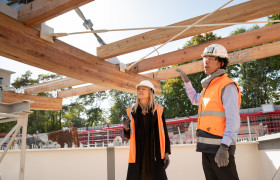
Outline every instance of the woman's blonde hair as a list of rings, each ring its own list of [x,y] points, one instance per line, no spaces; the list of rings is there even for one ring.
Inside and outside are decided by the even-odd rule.
[[[156,110],[155,96],[151,89],[149,89],[149,100],[147,105],[149,110],[152,109],[153,114]],[[140,104],[140,99],[138,98],[138,94],[136,98],[136,102],[133,106],[132,108],[136,113],[137,108]]]

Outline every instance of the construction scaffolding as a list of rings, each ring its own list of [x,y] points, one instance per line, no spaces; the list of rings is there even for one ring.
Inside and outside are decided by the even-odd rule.
[[[28,115],[31,113],[30,108],[30,101],[20,101],[22,102],[12,103],[0,103],[0,123],[4,123],[14,121],[18,122],[16,124],[11,130],[2,140],[0,143],[0,147],[9,139],[10,139],[5,149],[0,158],[0,165],[7,152],[11,146],[21,128],[22,128],[21,150],[20,165],[19,180],[24,180],[25,159],[26,147],[26,140],[28,121]],[[12,136],[11,138],[9,137]]]

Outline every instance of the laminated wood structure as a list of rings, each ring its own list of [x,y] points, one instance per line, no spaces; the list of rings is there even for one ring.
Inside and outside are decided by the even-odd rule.
[[[200,58],[201,53],[206,46],[213,43],[217,43],[223,45],[230,52],[229,57],[230,65],[241,63],[280,54],[280,23],[248,32],[206,43],[196,46],[145,59],[133,65],[129,71],[125,72],[120,71],[120,67],[104,60],[106,59],[129,53],[164,43],[183,30],[183,28],[157,29],[102,46],[97,47],[97,56],[92,55],[59,40],[52,43],[40,38],[40,31],[33,27],[38,26],[48,20],[93,1],[93,0],[35,0],[23,6],[17,11],[9,6],[0,2],[0,55],[29,65],[66,76],[66,78],[30,86],[25,88],[25,94],[21,94],[12,92],[2,91],[2,104],[0,101],[0,117],[18,118],[18,123],[7,136],[13,135],[14,139],[21,126],[23,129],[23,136],[26,137],[27,119],[29,113],[29,109],[46,110],[60,110],[62,107],[62,99],[68,97],[114,89],[131,93],[137,92],[135,87],[141,80],[149,80],[155,85],[156,95],[160,95],[161,91],[159,81],[179,76],[172,68],[140,75],[139,73],[180,63],[191,61]],[[219,10],[201,22],[201,24],[234,23],[250,21],[275,14],[280,13],[280,0],[252,0],[240,4]],[[215,30],[220,28],[227,27],[225,26],[207,26],[193,27],[173,40],[176,40]],[[50,98],[33,95],[39,93],[87,83],[93,83],[91,85],[58,92],[58,98]],[[187,74],[197,73],[203,70],[203,66],[202,61],[197,61],[180,66]],[[206,15],[203,15],[170,25],[170,26],[191,25]],[[25,145],[22,147],[22,152],[20,172],[20,179],[24,180]],[[30,101],[25,101],[18,103],[14,103],[23,100],[29,100],[34,102],[30,105]],[[6,122],[11,120],[0,118],[1,122]],[[4,157],[0,157],[0,164],[3,158]],[[7,137],[0,144],[5,142]],[[25,144],[25,138],[22,140]]]
[[[225,38],[206,43],[196,46],[145,59],[136,64],[127,72],[121,72],[118,66],[103,60],[165,43],[169,39],[183,30],[183,28],[157,29],[102,46],[97,47],[97,56],[92,55],[58,40],[53,43],[51,43],[40,38],[40,31],[32,28],[48,20],[87,3],[91,2],[91,0],[61,0],[57,1],[43,0],[35,0],[19,8],[17,12],[6,10],[10,7],[0,8],[0,55],[20,62],[63,75],[67,77],[62,79],[25,87],[25,93],[31,97],[32,94],[70,87],[81,84],[92,83],[92,85],[72,89],[59,92],[57,104],[63,98],[114,89],[131,93],[136,93],[135,86],[142,80],[150,80],[155,85],[156,91],[156,95],[160,95],[160,80],[171,78],[178,76],[172,68],[144,74],[137,74],[147,71],[180,63],[191,61],[200,58],[201,53],[205,47],[212,43],[217,43],[225,46],[230,53],[229,57],[231,65],[274,55],[278,55],[280,48],[279,44],[280,36],[279,30],[280,24],[277,24]],[[275,14],[280,12],[280,0],[252,0],[226,8],[219,10],[201,22],[200,24],[210,24],[238,22],[245,22]],[[207,26],[193,27],[173,40],[176,40],[226,27],[227,26]],[[188,74],[204,71],[201,60],[180,66]],[[170,25],[170,26],[187,25],[191,25],[206,15],[199,16]],[[40,105],[37,108],[47,109]]]

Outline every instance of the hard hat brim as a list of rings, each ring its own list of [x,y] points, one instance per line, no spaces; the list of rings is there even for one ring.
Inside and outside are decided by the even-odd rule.
[[[152,90],[153,94],[155,92],[154,89],[146,85],[140,84],[139,83],[136,87],[137,90],[137,88],[143,86],[141,87],[146,87]]]

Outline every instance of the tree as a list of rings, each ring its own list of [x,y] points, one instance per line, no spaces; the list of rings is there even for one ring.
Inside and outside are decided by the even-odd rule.
[[[231,71],[234,67],[235,74],[242,91],[242,99],[241,108],[250,108],[259,107],[263,104],[269,103],[280,104],[279,99],[280,95],[276,93],[280,88],[280,66],[279,62],[280,56],[276,56],[270,57],[260,59],[236,65],[231,67]],[[243,28],[238,29],[232,32],[230,35],[233,35],[259,28],[260,27],[255,25],[251,28],[247,29]],[[276,14],[268,17],[269,20],[273,20],[280,19],[280,14]],[[266,26],[270,25],[275,23],[267,23]]]
[[[84,95],[79,96],[79,97],[78,101],[82,103],[82,104],[88,108],[85,109],[85,113],[87,117],[86,124],[85,126],[87,127],[91,126],[104,125],[105,121],[105,117],[104,112],[100,107],[101,106],[101,102],[107,97],[107,93],[105,91],[101,91],[103,92],[100,92]]]
[[[110,90],[109,92],[112,98],[114,103],[110,109],[110,117],[109,117],[111,125],[112,124],[117,124],[122,123],[123,118],[127,116],[126,109],[130,107],[132,107],[133,103],[135,103],[136,95],[128,93],[115,90]]]
[[[92,126],[103,125],[105,124],[105,117],[104,119],[102,108],[101,110],[98,106],[97,108],[92,108],[88,109],[86,113],[88,117],[88,118],[87,122],[86,127]]]
[[[86,127],[87,125],[86,113],[86,109],[83,103],[76,101],[75,101],[66,106],[63,106],[63,113],[62,117],[65,125],[67,127],[72,123],[74,127]]]
[[[37,129],[39,132],[47,132],[61,129],[62,128],[61,117],[61,111],[47,111],[35,110],[29,115],[28,122],[28,133],[32,134],[36,133]],[[37,79],[33,79],[31,76],[32,76],[32,71],[28,71],[20,77],[18,77],[13,84],[11,85],[17,89],[21,89],[25,86],[29,86],[35,84],[41,83],[50,80],[55,79],[61,77],[61,75],[55,74],[51,74],[43,75],[45,74],[40,74]],[[41,96],[53,97],[54,95],[50,92],[42,92],[44,93],[39,93],[36,95]],[[8,132],[13,124],[11,122],[8,128],[7,126],[5,132]]]

